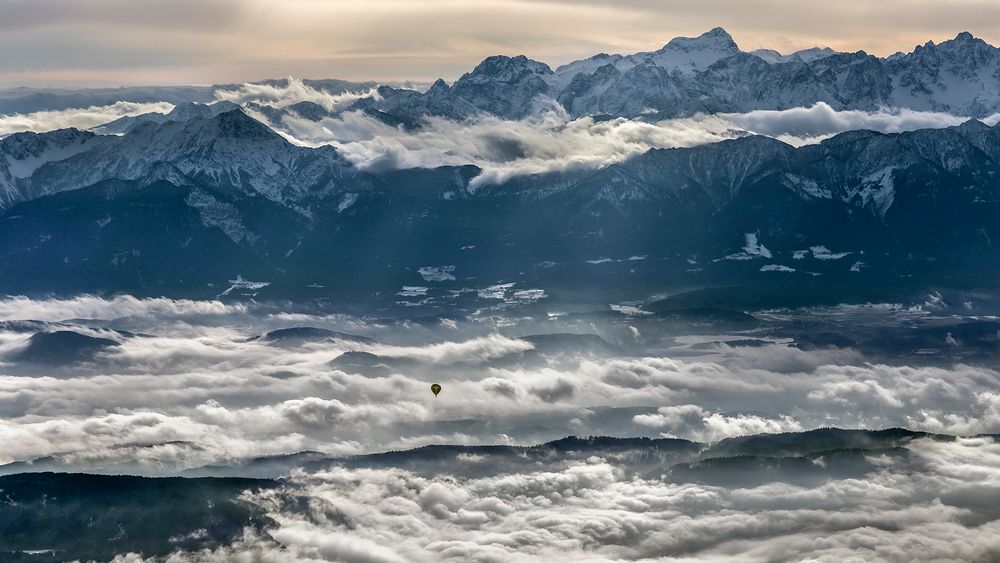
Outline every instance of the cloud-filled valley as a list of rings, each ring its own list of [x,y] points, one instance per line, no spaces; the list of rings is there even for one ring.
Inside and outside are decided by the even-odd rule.
[[[217,303],[140,300],[118,301],[119,318],[109,319],[114,302],[88,298],[62,302],[2,301],[0,307],[13,307],[53,322],[60,318],[94,318],[38,327],[8,321],[0,339],[4,375],[0,379],[0,434],[5,444],[2,463],[23,462],[54,456],[71,467],[112,469],[120,465],[153,475],[246,457],[316,450],[335,456],[436,443],[533,443],[572,434],[667,436],[709,442],[737,435],[807,430],[820,427],[865,428],[901,427],[947,434],[971,435],[1000,432],[1000,374],[988,367],[893,365],[872,361],[851,348],[804,350],[779,339],[755,348],[727,343],[727,337],[676,339],[668,354],[654,353],[632,339],[632,326],[653,334],[657,324],[637,319],[590,326],[610,342],[624,342],[625,349],[573,348],[578,339],[568,337],[558,346],[519,336],[537,331],[561,334],[582,329],[555,319],[536,324],[514,323],[498,332],[476,320],[420,328],[405,321],[373,321],[341,315],[311,317],[309,325],[336,332],[301,338],[260,337],[269,331],[298,324],[259,309]],[[34,332],[70,331],[115,343],[88,356],[65,363],[21,357]],[[436,399],[428,391],[435,381],[446,390]],[[60,343],[50,341],[48,353],[57,359]]]
[[[360,169],[397,169],[473,165],[484,169],[475,183],[501,184],[515,176],[553,172],[576,168],[597,168],[622,161],[652,149],[696,146],[754,134],[772,137],[796,146],[815,143],[845,131],[867,129],[888,133],[955,126],[965,122],[967,118],[940,113],[905,110],[869,112],[854,110],[836,111],[826,104],[819,103],[811,107],[782,110],[760,110],[742,114],[713,114],[651,122],[635,119],[618,118],[599,120],[589,117],[572,119],[556,106],[541,108],[537,113],[522,120],[510,121],[490,116],[482,116],[459,122],[443,118],[429,118],[424,126],[412,131],[388,125],[358,110],[314,121],[289,114],[271,125],[294,141],[312,146],[331,144]],[[992,117],[985,121],[992,125],[998,118]]]
[[[0,459],[2,473],[51,470],[154,475],[211,474],[288,475],[280,456],[313,451],[307,459],[335,459],[295,470],[275,488],[254,489],[240,497],[273,522],[201,552],[177,551],[168,561],[260,560],[425,561],[594,560],[834,561],[855,556],[881,561],[990,558],[996,553],[994,512],[977,498],[1000,488],[1000,451],[990,435],[1000,432],[1000,373],[985,365],[886,363],[852,347],[809,348],[775,330],[678,327],[635,313],[590,320],[515,314],[501,329],[475,318],[442,319],[436,323],[288,311],[261,303],[82,297],[60,300],[0,299],[6,322],[0,331]],[[613,435],[692,440],[620,446],[609,445],[528,462],[522,454],[475,449],[478,444],[529,446],[569,435]],[[845,323],[874,322],[888,331],[912,322],[939,323],[929,303],[924,310],[896,306],[834,309],[816,313]],[[55,343],[40,360],[20,356],[35,334],[67,331],[115,343],[82,357],[62,362]],[[901,427],[945,436],[858,437],[860,450],[809,437],[808,430],[830,427],[870,429]],[[471,446],[450,462],[418,450],[382,460],[365,454],[443,443]],[[775,434],[786,436],[787,454],[763,444]],[[765,458],[728,457],[741,447]],[[116,561],[141,561],[142,556],[122,552]],[[444,387],[438,398],[429,393],[432,381]],[[267,469],[264,456],[276,456],[276,469]],[[743,446],[729,439],[757,435]]]
[[[873,469],[861,476],[825,478],[813,486],[784,482],[780,472],[768,482],[739,488],[632,474],[627,463],[599,456],[564,464],[553,463],[533,471],[479,476],[462,475],[490,459],[471,456],[455,465],[454,476],[429,477],[393,468],[352,469],[340,467],[293,475],[287,488],[254,494],[252,501],[266,507],[278,522],[267,538],[251,535],[228,547],[175,557],[172,561],[227,561],[239,556],[264,561],[336,560],[353,562],[456,561],[835,561],[991,560],[997,553],[995,510],[969,496],[972,491],[996,495],[1000,453],[994,441],[980,438],[946,442],[914,439],[900,452],[870,454]],[[140,561],[134,555],[116,561]],[[302,497],[314,500],[304,507]]]

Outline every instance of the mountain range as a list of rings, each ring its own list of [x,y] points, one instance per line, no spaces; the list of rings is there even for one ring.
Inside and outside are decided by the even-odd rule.
[[[606,115],[652,119],[710,113],[793,108],[823,102],[836,109],[874,110],[882,107],[943,112],[980,119],[1000,112],[1000,50],[966,31],[940,43],[929,42],[884,58],[861,51],[847,53],[820,46],[784,55],[769,49],[743,51],[723,28],[715,28],[695,38],[677,37],[655,51],[623,55],[602,53],[553,68],[523,55],[489,57],[450,84],[440,78],[428,88],[337,80],[303,80],[304,85],[332,94],[356,92],[361,99],[350,109],[366,109],[392,122],[419,126],[420,119],[429,115],[458,118],[485,113],[512,119],[529,113],[538,97],[556,101],[572,115]],[[114,104],[119,101],[138,103],[156,102],[209,104],[219,99],[219,94],[239,89],[237,83],[206,86],[170,86],[64,90],[17,88],[0,90],[0,115]],[[288,86],[288,79],[259,81],[254,86]]]
[[[468,286],[515,282],[547,289],[602,283],[614,289],[648,290],[787,278],[806,284],[884,280],[930,284],[972,277],[985,283],[997,272],[997,175],[1000,170],[1000,129],[972,120],[958,127],[893,134],[853,131],[798,149],[768,137],[750,136],[705,146],[651,151],[616,165],[518,177],[500,185],[474,186],[475,166],[364,172],[355,168],[330,147],[298,147],[238,109],[183,121],[147,122],[118,137],[74,130],[15,134],[0,141],[0,288],[7,292],[131,291],[143,294],[216,295],[240,276],[272,285],[268,291],[294,295],[350,289],[393,296],[405,286],[428,286],[460,292]]]
[[[744,295],[765,288],[773,295],[789,297],[788,288],[827,300],[888,298],[945,284],[964,288],[990,285],[1000,271],[996,250],[1000,130],[973,119],[960,126],[890,134],[854,130],[799,149],[769,137],[749,135],[695,148],[655,149],[616,164],[520,176],[492,186],[471,181],[483,171],[473,165],[404,169],[358,169],[332,146],[308,147],[293,143],[249,114],[275,121],[290,113],[315,121],[336,112],[310,101],[282,107],[221,101],[213,104],[179,103],[173,111],[122,118],[89,131],[71,129],[11,135],[0,140],[0,293],[105,292],[208,297],[241,293],[277,297],[365,296],[404,305],[453,305],[478,294],[488,300],[530,289],[526,301],[600,291],[622,297],[722,286]],[[429,114],[459,119],[483,112],[515,119],[543,99],[557,99],[572,115],[658,116],[796,106],[822,101],[839,108],[910,107],[982,116],[1000,110],[998,50],[968,34],[885,58],[815,49],[789,55],[741,51],[725,31],[715,29],[694,39],[677,38],[658,51],[625,56],[600,55],[553,69],[524,57],[490,57],[451,85],[438,81],[425,92],[384,87],[339,111],[362,110],[400,128],[418,127]],[[339,81],[312,81],[310,87],[341,93],[351,86]]]
[[[412,124],[427,114],[456,118],[483,112],[507,118],[518,118],[531,111],[532,101],[541,95],[558,101],[572,116],[601,115],[658,119],[703,113],[742,112],[761,109],[779,110],[825,102],[835,109],[873,110],[884,107],[942,112],[971,117],[985,117],[1000,112],[1000,50],[966,32],[939,44],[929,42],[913,51],[880,58],[861,51],[845,54],[825,48],[810,49],[783,56],[772,50],[742,51],[726,31],[717,27],[695,38],[675,38],[657,51],[623,55],[600,54],[551,69],[548,65],[523,57],[496,56],[488,58],[450,85],[440,80],[424,93],[388,87],[378,88],[379,99],[369,98],[358,103]]]

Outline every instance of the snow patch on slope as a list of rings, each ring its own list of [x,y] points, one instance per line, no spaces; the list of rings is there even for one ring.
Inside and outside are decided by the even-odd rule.
[[[792,273],[796,271],[796,269],[787,266],[776,264],[769,264],[761,267],[759,271],[762,272],[781,272]]]
[[[772,252],[760,243],[758,233],[744,233],[745,244],[741,252],[728,255],[722,260],[730,260],[743,261],[752,260],[756,258],[772,258]]]
[[[357,193],[352,192],[344,195],[342,199],[339,203],[337,207],[338,213],[341,213],[347,209],[354,205],[358,197]]]
[[[188,205],[197,210],[203,223],[206,227],[219,229],[234,242],[238,244],[245,242],[252,244],[258,240],[258,236],[245,226],[242,222],[242,218],[238,210],[232,205],[220,201],[211,195],[200,190],[196,190],[189,193],[185,200]]]
[[[270,282],[264,282],[252,281],[244,279],[241,274],[234,280],[228,280],[230,284],[230,287],[217,296],[220,297],[228,295],[235,291],[243,295],[256,296],[259,290],[270,285]]]
[[[790,173],[786,173],[782,180],[785,186],[789,187],[794,191],[805,194],[816,199],[832,199],[832,193],[829,189],[821,188],[816,181],[797,175]]]
[[[886,213],[893,203],[895,194],[893,178],[895,166],[889,166],[864,177],[861,181],[855,196],[860,202],[861,207],[870,207],[880,218],[884,218]]]
[[[94,138],[81,136],[64,145],[54,144],[48,144],[39,152],[35,154],[25,155],[20,159],[10,154],[3,155],[8,163],[8,169],[14,178],[22,179],[30,177],[38,168],[47,163],[64,160],[91,148]]]
[[[445,266],[425,266],[418,268],[418,274],[426,281],[431,282],[452,281],[457,279],[453,274],[455,267],[454,265],[449,265]]]
[[[821,245],[809,247],[814,259],[823,260],[839,260],[853,253],[850,252],[844,252],[834,253],[824,246]]]

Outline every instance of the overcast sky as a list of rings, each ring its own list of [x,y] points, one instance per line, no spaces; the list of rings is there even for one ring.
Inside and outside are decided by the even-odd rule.
[[[300,0],[0,0],[0,85],[84,85],[218,83],[286,76],[389,80],[454,79],[484,57],[493,54],[524,54],[554,66],[599,52],[633,52],[657,48],[674,36],[695,36],[717,25],[726,28],[744,50],[770,47],[785,52],[818,45],[885,55],[931,40],[939,42],[966,30],[995,44],[1000,43],[1000,21],[994,0],[727,0]]]

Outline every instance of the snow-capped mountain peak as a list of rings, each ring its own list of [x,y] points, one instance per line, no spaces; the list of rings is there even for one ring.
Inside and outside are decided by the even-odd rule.
[[[706,69],[719,60],[741,52],[734,40],[724,29],[717,27],[695,38],[680,37],[672,39],[662,48],[654,52],[640,53],[624,57],[615,64],[619,69],[624,70],[643,64],[651,64],[671,72],[678,71],[684,74],[692,74]]]
[[[356,175],[356,171],[331,148],[309,149],[295,146],[239,108],[210,117],[196,117],[181,121],[143,121],[123,136],[103,136],[72,130],[38,135],[49,149],[24,151],[24,158],[0,157],[0,209],[12,203],[96,184],[107,179],[149,182],[165,179],[175,183],[192,182],[216,186],[222,189],[262,196],[301,211],[304,200],[336,189],[342,178]],[[34,140],[25,135],[3,141],[0,149],[25,145]]]
[[[197,118],[208,118],[240,107],[229,101],[220,101],[210,104],[203,104],[188,102],[177,104],[169,113],[159,113],[155,112],[131,116],[126,116],[91,129],[93,132],[104,135],[117,135],[127,133],[144,123],[163,123],[171,121],[185,121]]]
[[[26,199],[18,186],[23,180],[32,176],[37,169],[48,163],[67,159],[92,148],[101,142],[102,138],[92,133],[73,129],[62,129],[42,134],[31,132],[16,133],[0,140],[0,210]]]
[[[944,42],[946,43],[951,42],[957,45],[975,45],[980,46],[984,45],[988,46],[988,43],[981,39],[974,36],[971,32],[964,31],[957,34],[956,37],[951,40]]]
[[[31,132],[17,133],[3,139],[0,143],[0,153],[7,159],[15,176],[21,178],[29,176],[34,169],[46,162],[57,160],[68,157],[87,148],[89,141],[94,140],[95,134],[70,128],[57,130],[42,134]]]
[[[670,40],[659,52],[671,51],[680,52],[703,51],[713,51],[721,53],[728,53],[732,54],[740,51],[738,46],[730,34],[720,27],[716,27],[694,38],[682,37],[678,37]]]
[[[428,109],[447,108],[445,113],[457,117],[479,112],[485,112],[508,117],[521,117],[530,109],[532,101],[536,96],[549,93],[549,81],[554,73],[547,65],[520,55],[513,57],[502,55],[495,55],[484,60],[471,71],[465,74],[449,87],[442,81],[437,81],[425,95],[393,96],[394,92],[387,91],[382,96],[388,98],[390,104],[404,103],[420,112],[425,103]]]
[[[543,76],[552,74],[551,70],[546,64],[529,59],[524,54],[513,57],[502,55],[496,55],[486,58],[481,62],[470,72],[462,76],[454,85],[467,84],[480,84],[489,82],[512,83],[517,83],[533,75]]]
[[[439,78],[434,81],[430,88],[427,91],[428,94],[435,93],[447,92],[450,87],[443,79]]]
[[[184,103],[176,105],[173,110],[166,114],[165,121],[184,121],[196,118],[208,118],[226,112],[240,108],[237,104],[229,101],[220,101],[212,104]]]
[[[388,88],[378,90],[382,100],[367,100],[358,106],[377,111],[396,123],[418,124],[427,114],[461,119],[480,112],[507,118],[522,118],[536,96],[544,96],[559,101],[571,115],[608,115],[631,118],[676,117],[708,112],[744,112],[762,109],[781,109],[825,103],[834,108],[868,110],[889,107],[984,117],[1000,112],[1000,50],[966,32],[939,44],[930,42],[907,53],[880,59],[864,52],[842,53],[827,47],[808,48],[785,55],[773,50],[742,51],[725,29],[716,28],[697,36],[672,39],[659,50],[625,55],[603,53],[551,69],[544,64],[524,57],[489,57],[449,87],[441,82],[425,93]]]
[[[570,83],[575,76],[591,74],[601,67],[608,65],[615,65],[624,58],[622,55],[614,54],[601,53],[588,58],[575,61],[559,66],[549,80],[553,87],[553,91],[560,92],[564,90]]]
[[[800,62],[809,62],[835,55],[840,53],[828,47],[814,47],[793,52],[787,55],[783,55],[776,50],[768,49],[757,49],[750,53],[762,59],[771,64],[775,64],[799,61]]]

